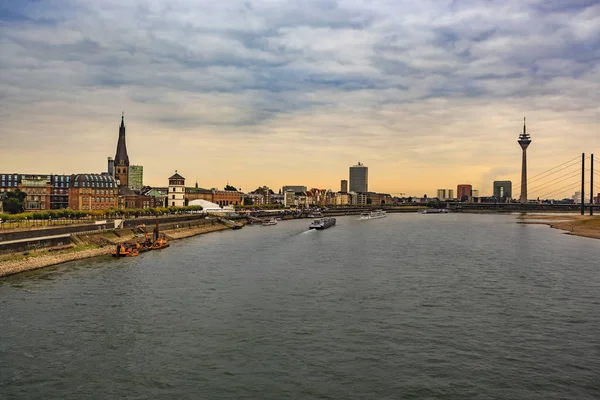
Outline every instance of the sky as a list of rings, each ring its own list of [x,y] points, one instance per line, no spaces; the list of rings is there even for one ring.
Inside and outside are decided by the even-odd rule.
[[[369,168],[369,190],[408,195],[435,195],[438,188],[456,188],[456,184],[469,183],[483,195],[491,194],[493,179],[520,182],[521,153],[517,140],[525,115],[532,142],[528,150],[529,177],[596,149],[600,116],[600,2],[595,0],[381,1],[320,1],[88,0],[0,0],[0,171],[26,173],[89,173],[106,171],[106,158],[115,155],[121,112],[125,114],[130,163],[144,166],[144,184],[164,186],[176,169],[192,185],[222,188],[228,183],[247,192],[261,186],[301,185],[339,190],[341,179],[348,179],[348,168],[360,161]]]

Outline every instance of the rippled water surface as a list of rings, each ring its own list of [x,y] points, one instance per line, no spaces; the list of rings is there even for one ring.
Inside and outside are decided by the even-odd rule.
[[[337,226],[324,231],[307,231],[308,220],[288,221],[269,227],[248,227],[174,242],[170,248],[125,259],[98,258],[0,279],[0,398],[13,399],[580,399],[600,398],[600,241],[569,236],[545,226],[516,224],[514,217],[486,215],[438,215],[396,214],[378,220],[358,221],[353,217],[339,217]]]

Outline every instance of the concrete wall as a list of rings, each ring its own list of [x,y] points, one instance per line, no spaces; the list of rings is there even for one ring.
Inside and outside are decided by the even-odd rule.
[[[18,231],[0,230],[0,242],[42,237],[76,233],[109,229],[114,227],[114,223],[107,223],[105,224],[81,224],[42,229],[29,230],[25,231]]]
[[[4,244],[0,242],[0,254],[21,252],[58,246],[71,244],[70,237],[62,237],[60,238],[54,238],[39,240],[32,240],[24,242],[12,243]]]

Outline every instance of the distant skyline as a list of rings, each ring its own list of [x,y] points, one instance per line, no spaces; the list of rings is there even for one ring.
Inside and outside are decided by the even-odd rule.
[[[586,152],[597,154],[600,122],[600,3],[594,0],[468,1],[254,1],[200,2],[193,0],[161,1],[27,0],[0,2],[0,171],[10,173],[86,173],[106,171],[107,156],[114,157],[122,111],[127,129],[127,146],[131,164],[144,166],[144,184],[164,186],[176,168],[190,186],[223,187],[228,183],[247,192],[265,184],[277,191],[283,184],[338,189],[341,179],[348,179],[348,168],[359,160],[368,167],[370,191],[435,196],[437,188],[456,188],[456,184],[469,183],[483,195],[491,194],[493,180],[520,182],[521,150],[517,142],[524,116],[533,141],[527,152],[529,177]]]

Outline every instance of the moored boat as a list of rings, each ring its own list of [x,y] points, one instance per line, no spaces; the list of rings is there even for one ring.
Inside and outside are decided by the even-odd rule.
[[[123,243],[117,245],[115,250],[111,253],[113,257],[131,257],[139,255],[139,252],[135,245],[133,246],[129,246]]]
[[[135,228],[144,234],[144,241],[132,244],[122,243],[116,246],[116,249],[111,253],[113,257],[131,257],[139,255],[139,253],[153,250],[157,250],[169,247],[169,244],[164,234],[159,233],[158,221],[156,222],[156,226],[151,239],[148,235],[145,229],[145,225],[141,225]]]
[[[309,225],[309,229],[314,229],[321,230],[326,229],[336,224],[336,219],[331,217],[325,217],[320,219],[316,219]]]
[[[277,219],[273,218],[271,218],[267,220],[262,222],[262,226],[266,226],[277,225]]]

